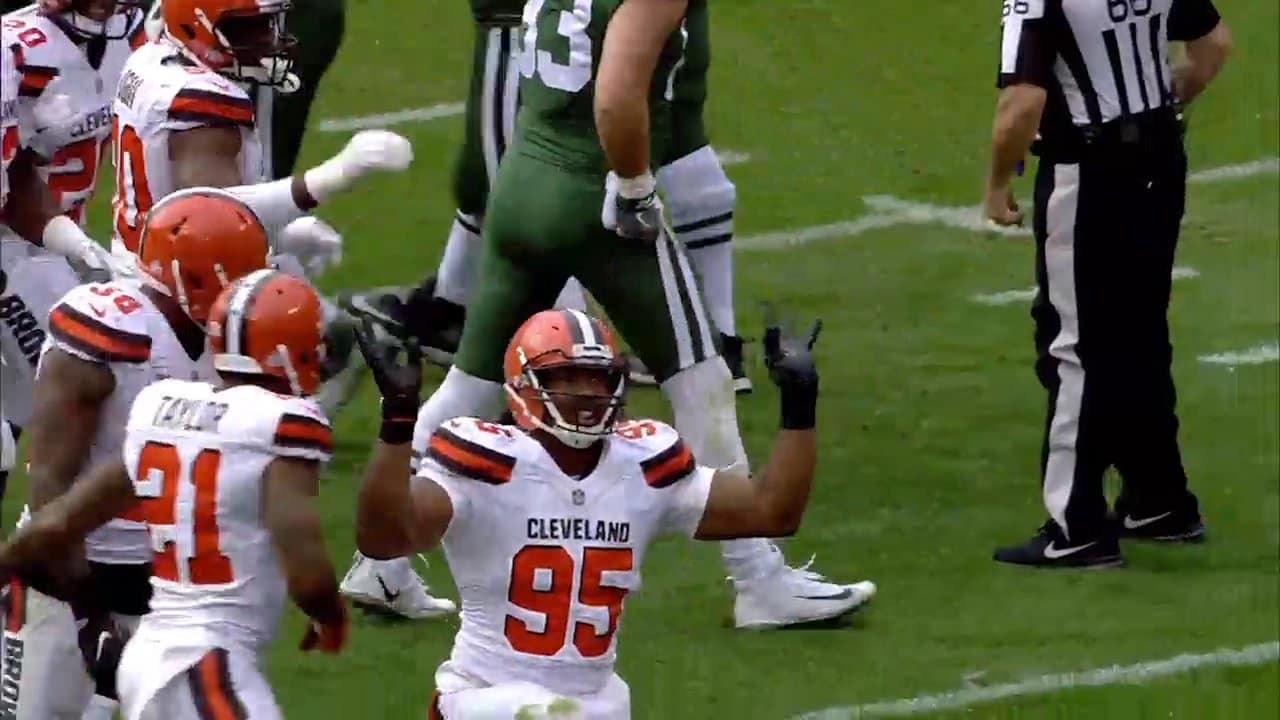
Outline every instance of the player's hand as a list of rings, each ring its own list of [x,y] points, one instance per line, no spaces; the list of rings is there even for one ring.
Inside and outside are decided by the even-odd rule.
[[[144,24],[144,31],[149,41],[154,41],[159,38],[164,27],[164,21],[162,11],[162,0],[155,0],[147,14]]]
[[[75,258],[81,262],[92,272],[105,276],[109,279],[136,277],[136,266],[126,262],[96,242],[89,240],[82,244]]]
[[[286,225],[280,232],[277,246],[280,253],[295,257],[306,270],[306,275],[311,278],[317,277],[330,268],[341,263],[343,255],[343,236],[335,229],[315,216],[304,216]]]
[[[763,338],[765,364],[772,382],[779,387],[781,402],[781,424],[784,429],[804,430],[814,427],[819,386],[819,377],[812,351],[822,328],[822,320],[816,320],[804,336],[795,336],[783,330],[780,324],[774,322],[767,326]]]
[[[337,620],[325,623],[310,619],[299,647],[304,653],[316,650],[329,654],[338,654],[345,648],[349,635],[349,616],[345,603],[339,601],[338,605],[341,609],[341,615]]]
[[[90,618],[78,621],[78,643],[87,672],[94,681],[96,694],[116,700],[116,675],[122,651],[128,637],[127,633],[114,622],[109,613],[95,613]]]
[[[984,205],[985,216],[988,221],[1000,227],[1019,226],[1024,223],[1024,214],[1021,210],[1011,190],[1008,186],[993,188],[989,188],[986,194]]]
[[[663,206],[656,190],[656,182],[650,173],[638,178],[621,178],[611,172],[606,181],[605,203],[602,212],[602,224],[623,238],[651,242],[656,241],[661,231]]]
[[[422,380],[421,353],[418,342],[413,339],[403,344],[383,340],[378,337],[376,328],[369,318],[363,318],[355,331],[358,346],[384,399],[399,398],[412,398],[415,402],[419,396]],[[404,354],[404,361],[399,360],[402,350]]]
[[[387,130],[374,129],[361,131],[352,136],[338,156],[346,170],[357,178],[373,171],[398,172],[406,170],[412,162],[413,152],[410,141],[398,134]]]

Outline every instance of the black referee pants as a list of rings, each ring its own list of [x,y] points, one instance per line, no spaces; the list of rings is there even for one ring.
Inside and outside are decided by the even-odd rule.
[[[1117,468],[1125,485],[1117,509],[1146,516],[1196,509],[1179,453],[1167,314],[1174,258],[1185,201],[1186,158],[1180,140],[1153,149],[1138,146],[1090,147],[1077,163],[1040,162],[1036,182],[1034,226],[1038,294],[1033,306],[1038,378],[1049,394],[1041,461],[1044,501],[1052,519],[1073,543],[1111,532],[1102,478],[1109,467]]]

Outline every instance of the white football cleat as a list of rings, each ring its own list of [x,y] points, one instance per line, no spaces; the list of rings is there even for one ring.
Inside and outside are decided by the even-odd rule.
[[[817,572],[809,569],[812,559],[807,564],[796,568],[784,566],[765,576],[747,581],[734,581],[736,592],[734,610],[735,626],[740,629],[759,629],[776,628],[835,619],[855,611],[868,603],[876,593],[876,585],[868,580],[846,585],[833,583]]]
[[[371,612],[397,616],[414,620],[440,617],[456,613],[457,607],[453,601],[432,596],[424,580],[413,568],[409,558],[400,558],[389,560],[373,560],[357,552],[354,556],[352,565],[340,585],[340,593],[358,607]]]

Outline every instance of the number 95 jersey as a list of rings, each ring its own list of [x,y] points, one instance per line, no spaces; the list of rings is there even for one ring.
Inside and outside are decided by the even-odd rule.
[[[309,399],[279,395],[249,384],[219,389],[210,384],[169,379],[152,384],[139,394],[129,414],[123,457],[150,532],[153,563],[151,610],[138,633],[152,640],[171,637],[175,644],[263,650],[273,637],[284,608],[286,584],[271,536],[262,518],[263,476],[270,462],[282,457],[327,462],[333,450],[329,423],[317,405]]]
[[[665,534],[693,535],[701,519],[714,471],[700,466],[672,428],[656,421],[625,423],[608,439],[598,467],[580,480],[566,476],[538,442],[520,429],[461,417],[443,424],[433,435],[417,474],[442,486],[452,501],[453,517],[443,539],[443,549],[461,596],[461,623],[448,666],[492,685],[520,681],[533,682],[559,694],[582,696],[600,692],[612,677],[616,658],[615,637],[626,596],[641,586],[640,562],[650,542]],[[450,692],[442,672],[437,677],[441,692]]]

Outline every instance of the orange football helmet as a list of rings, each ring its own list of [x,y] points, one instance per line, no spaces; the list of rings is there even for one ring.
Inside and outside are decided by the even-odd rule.
[[[307,281],[287,273],[270,269],[261,269],[241,278],[219,295],[210,314],[208,332],[214,353],[214,367],[219,371],[239,374],[272,376],[284,381],[295,396],[312,396],[321,385],[321,371],[325,354],[323,338],[323,309],[319,295]]]
[[[513,337],[506,351],[504,361],[505,388],[509,406],[518,425],[523,428],[544,430],[568,446],[581,449],[589,446],[612,432],[625,402],[627,363],[619,352],[612,333],[601,321],[579,310],[549,310],[535,314],[522,324]],[[603,373],[604,387],[611,389],[605,394],[588,394],[549,389],[546,374],[566,369]]]
[[[163,0],[161,14],[167,35],[203,64],[216,72],[233,79],[272,85],[284,85],[289,75],[296,39],[285,31],[285,15],[290,7],[288,0]]]
[[[146,281],[175,299],[192,319],[202,324],[206,321],[215,299],[224,288],[252,271],[266,267],[269,248],[267,232],[255,213],[244,203],[229,193],[215,188],[194,188],[171,194],[155,204],[148,215],[139,240],[138,263]]]

